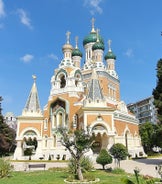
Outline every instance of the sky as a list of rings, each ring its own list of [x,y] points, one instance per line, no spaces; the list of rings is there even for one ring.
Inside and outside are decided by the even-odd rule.
[[[47,103],[51,87],[50,80],[60,62],[63,57],[62,48],[66,41],[66,32],[71,31],[70,42],[75,47],[75,37],[79,36],[79,41],[78,45],[80,50],[84,51],[82,42],[85,36],[89,34],[91,30],[91,19],[95,17],[95,28],[100,30],[100,34],[104,40],[105,44],[105,55],[108,50],[107,40],[112,39],[111,49],[117,57],[116,64],[116,68],[120,81],[120,86],[121,98],[126,104],[133,103],[151,96],[153,90],[156,86],[156,66],[158,61],[162,56],[162,38],[161,34],[162,28],[162,0],[0,0],[0,94],[3,98],[2,105],[3,110],[2,113],[12,112],[17,116],[21,115],[23,108],[24,108],[33,83],[32,75],[37,75],[37,86],[39,98],[42,110]],[[82,67],[84,60],[84,55],[82,61]]]

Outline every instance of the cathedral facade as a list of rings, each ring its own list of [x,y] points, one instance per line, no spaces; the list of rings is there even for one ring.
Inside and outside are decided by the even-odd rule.
[[[92,21],[92,28],[89,34],[83,39],[84,55],[84,64],[81,66],[83,55],[78,47],[78,40],[76,36],[76,44],[74,48],[70,43],[70,32],[67,32],[66,37],[66,43],[62,46],[63,58],[51,78],[51,88],[47,104],[44,106],[43,113],[40,107],[36,82],[36,76],[33,76],[34,81],[28,98],[25,107],[22,112],[22,115],[17,118],[18,122],[17,127],[17,146],[14,155],[14,159],[25,159],[25,151],[28,149],[32,149],[32,159],[66,159],[70,157],[69,152],[61,145],[60,136],[57,132],[58,127],[65,127],[70,130],[73,131],[77,129],[88,129],[94,135],[95,141],[89,154],[98,154],[102,148],[109,150],[114,143],[123,143],[127,148],[129,153],[132,157],[144,155],[138,128],[139,123],[135,116],[129,112],[124,102],[120,100],[120,83],[118,75],[115,69],[115,65],[116,57],[111,48],[111,40],[108,41],[108,51],[104,55],[104,40],[94,26],[94,21]]]

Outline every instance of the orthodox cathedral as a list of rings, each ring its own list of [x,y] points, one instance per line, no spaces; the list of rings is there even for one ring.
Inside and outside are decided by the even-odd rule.
[[[76,44],[74,48],[70,42],[70,32],[66,32],[66,43],[62,46],[63,57],[58,67],[54,70],[54,74],[51,78],[51,87],[47,103],[44,107],[43,111],[41,111],[36,83],[36,76],[33,76],[33,84],[26,103],[21,115],[17,119],[17,138],[16,136],[17,146],[14,155],[15,160],[25,159],[25,151],[30,148],[32,151],[31,159],[68,159],[70,156],[69,152],[61,145],[60,136],[57,132],[57,127],[65,127],[70,130],[73,131],[77,129],[88,129],[95,136],[95,141],[89,154],[98,154],[102,148],[109,150],[114,143],[123,143],[127,148],[129,153],[132,157],[141,156],[145,154],[141,145],[141,141],[138,128],[138,121],[133,114],[129,112],[125,103],[120,98],[120,83],[118,75],[115,68],[116,57],[111,48],[111,40],[108,41],[108,51],[104,55],[104,40],[94,26],[94,19],[92,19],[92,27],[90,33],[83,39],[84,55],[84,63],[81,67],[81,62],[83,55],[78,47],[78,39],[76,36]]]

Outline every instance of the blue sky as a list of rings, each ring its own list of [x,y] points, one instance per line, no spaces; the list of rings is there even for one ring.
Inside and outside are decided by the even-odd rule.
[[[16,116],[21,114],[24,107],[33,83],[32,75],[35,74],[37,77],[37,85],[40,102],[42,109],[47,102],[51,85],[50,80],[62,57],[62,47],[66,40],[66,32],[70,30],[71,34],[70,40],[72,45],[75,45],[75,36],[79,36],[79,48],[83,53],[83,47],[82,42],[84,37],[89,34],[91,27],[91,18],[95,17],[95,28],[100,28],[100,33],[104,39],[105,43],[105,55],[108,49],[107,40],[112,39],[112,51],[117,55],[116,68],[120,79],[121,91],[121,99],[127,103],[135,102],[152,95],[152,91],[156,84],[156,66],[157,62],[162,56],[162,38],[160,34],[162,30],[162,0],[0,0],[0,94],[4,99],[2,103],[3,111],[3,115],[7,112],[13,112]],[[85,61],[82,58],[82,63]]]

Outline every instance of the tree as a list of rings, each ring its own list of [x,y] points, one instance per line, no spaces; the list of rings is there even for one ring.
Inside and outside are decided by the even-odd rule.
[[[101,149],[101,150],[96,160],[96,162],[102,165],[103,169],[104,171],[105,169],[105,165],[112,163],[112,156],[108,153],[106,149]]]
[[[157,64],[157,69],[156,67],[157,73],[156,75],[157,79],[157,84],[155,90],[154,88],[152,93],[154,97],[154,104],[157,110],[157,114],[160,125],[162,122],[162,59],[160,59]]]
[[[15,146],[15,138],[16,136],[15,131],[6,124],[3,119],[3,117],[0,113],[0,156],[4,156],[14,151],[14,149],[13,149]]]
[[[154,126],[153,124],[154,130],[154,137],[153,142],[154,140],[154,145],[159,147],[162,148],[162,124],[155,124]]]
[[[93,143],[93,138],[90,134],[89,131],[79,130],[77,130],[72,133],[68,132],[68,130],[64,128],[59,128],[58,131],[61,135],[61,142],[64,147],[69,151],[71,155],[74,160],[74,163],[76,167],[76,172],[75,174],[79,180],[83,180],[83,176],[81,168],[81,160],[85,153],[89,150]]]
[[[117,143],[113,145],[110,149],[111,156],[112,154],[116,160],[117,158],[117,161],[120,168],[120,160],[122,160],[126,159],[127,155],[128,157],[128,152],[126,147],[122,144],[121,143]]]
[[[153,146],[156,145],[155,138],[156,137],[155,132],[154,125],[152,124],[153,123],[148,122],[140,124],[139,128],[139,132],[141,137],[141,141],[145,152],[148,153],[148,152],[152,151]]]

